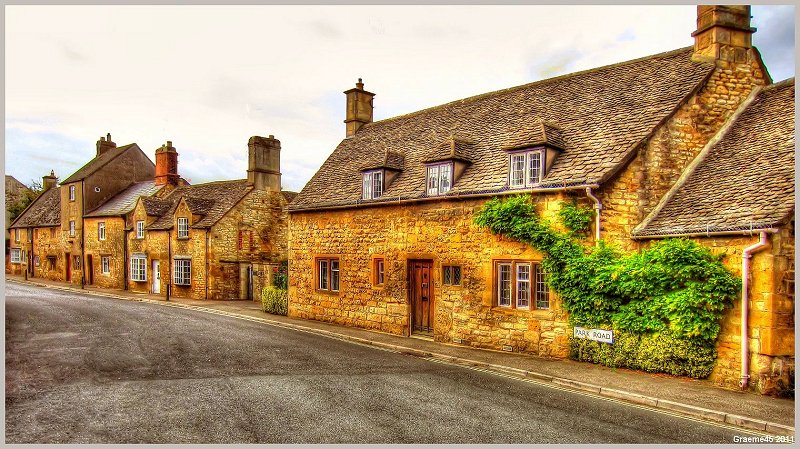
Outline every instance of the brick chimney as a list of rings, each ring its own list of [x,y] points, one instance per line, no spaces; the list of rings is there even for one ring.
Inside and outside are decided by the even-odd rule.
[[[352,136],[364,125],[373,121],[373,98],[375,94],[364,90],[364,85],[361,78],[359,78],[355,88],[345,91],[346,97],[346,118],[343,123],[346,123],[346,137]]]
[[[102,137],[96,142],[97,154],[96,156],[99,156],[111,149],[116,148],[116,144],[111,141],[111,136],[109,132],[106,138]]]
[[[697,30],[691,34],[695,38],[694,51],[694,56],[699,59],[714,60],[719,60],[737,63],[748,62],[748,51],[752,46],[751,38],[756,29],[750,26],[750,5],[698,5],[697,10]]]
[[[42,179],[42,187],[43,191],[46,191],[53,187],[55,187],[57,182],[57,177],[53,174],[55,173],[52,169],[50,175],[43,176]]]
[[[252,186],[257,189],[277,191],[281,191],[280,154],[281,147],[279,140],[275,139],[272,134],[267,137],[253,136],[248,140],[248,165],[247,176],[248,186]]]
[[[177,185],[179,181],[180,177],[178,173],[178,153],[172,145],[172,141],[167,141],[166,144],[156,149],[155,153],[156,163],[154,180],[156,185],[167,185],[165,184]]]

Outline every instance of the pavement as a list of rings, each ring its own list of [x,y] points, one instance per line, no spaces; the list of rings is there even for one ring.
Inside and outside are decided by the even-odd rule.
[[[795,403],[793,399],[778,398],[717,387],[708,381],[608,367],[569,360],[551,360],[526,355],[466,347],[461,345],[441,343],[419,338],[406,337],[315,321],[298,319],[264,313],[258,302],[199,300],[172,297],[168,303],[161,297],[120,290],[89,287],[82,289],[63,283],[40,279],[27,280],[6,274],[6,280],[51,288],[128,300],[142,301],[174,307],[179,307],[240,318],[366,345],[370,345],[436,361],[486,370],[535,381],[558,388],[575,390],[594,395],[685,415],[704,421],[725,423],[744,428],[763,431],[775,435],[794,435]]]

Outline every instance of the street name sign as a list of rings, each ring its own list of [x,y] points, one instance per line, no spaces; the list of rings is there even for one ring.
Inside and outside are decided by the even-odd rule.
[[[574,337],[578,338],[587,339],[593,340],[606,343],[613,344],[613,331],[604,329],[588,329],[580,327],[574,327]]]

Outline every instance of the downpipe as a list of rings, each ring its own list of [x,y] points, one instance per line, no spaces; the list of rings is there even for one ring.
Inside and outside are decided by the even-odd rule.
[[[600,243],[601,233],[600,227],[602,206],[600,201],[597,197],[593,195],[591,187],[586,187],[586,191],[587,197],[591,199],[594,203],[595,215],[595,246],[599,246]]]
[[[759,242],[744,249],[742,253],[742,270],[741,335],[741,339],[740,343],[741,349],[741,376],[739,384],[740,388],[744,390],[748,387],[750,362],[749,357],[749,336],[748,327],[749,311],[750,261],[753,254],[767,245],[767,231],[761,231]]]

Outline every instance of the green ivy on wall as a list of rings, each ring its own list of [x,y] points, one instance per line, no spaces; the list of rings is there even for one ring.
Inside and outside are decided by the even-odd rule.
[[[721,262],[723,256],[715,256],[707,248],[685,239],[665,239],[638,253],[624,254],[601,241],[598,247],[589,247],[581,243],[580,238],[588,232],[593,211],[574,202],[563,203],[559,216],[567,232],[559,232],[546,220],[540,218],[529,196],[520,195],[501,200],[496,198],[487,203],[475,218],[475,223],[497,234],[528,244],[544,254],[542,264],[548,275],[548,284],[560,297],[572,325],[612,329],[618,334],[638,339],[635,346],[620,344],[601,349],[600,343],[571,339],[571,352],[574,358],[605,364],[705,378],[710,373],[716,358],[715,343],[720,331],[720,321],[725,307],[731,307],[741,286],[741,280],[730,273]],[[586,357],[582,349],[591,347],[597,348]]]

